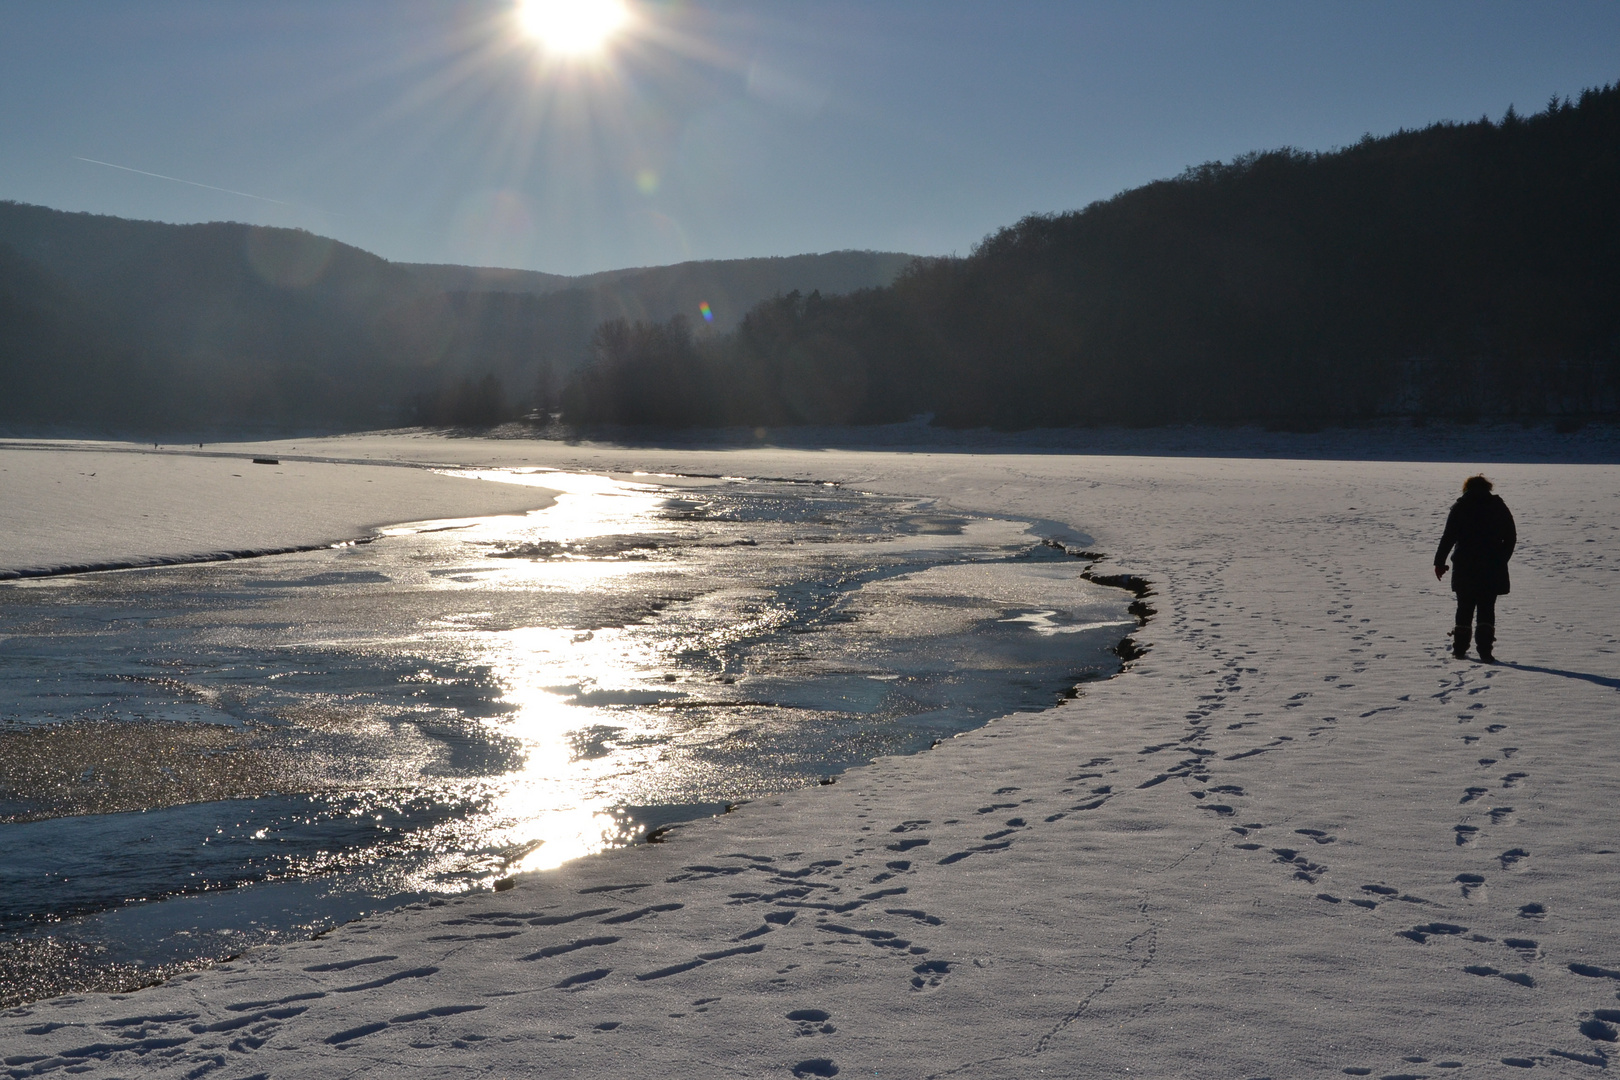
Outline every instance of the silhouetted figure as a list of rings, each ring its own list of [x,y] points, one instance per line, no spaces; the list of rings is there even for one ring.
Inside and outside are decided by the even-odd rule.
[[[1492,492],[1492,483],[1481,474],[1466,479],[1461,497],[1452,505],[1435,557],[1435,572],[1437,580],[1445,575],[1447,555],[1452,555],[1452,588],[1458,602],[1452,654],[1459,659],[1465,658],[1472,629],[1480,659],[1488,663],[1494,661],[1495,621],[1494,607],[1497,596],[1510,593],[1508,563],[1516,544],[1516,524],[1505,502]]]

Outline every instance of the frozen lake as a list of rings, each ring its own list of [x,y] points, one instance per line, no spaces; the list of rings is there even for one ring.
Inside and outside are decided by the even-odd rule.
[[[1049,708],[1081,682],[1119,670],[1111,648],[1135,626],[1125,593],[1083,580],[1084,561],[1041,541],[1050,530],[1032,521],[954,514],[934,503],[807,483],[668,476],[607,477],[535,471],[500,477],[561,491],[556,505],[528,515],[417,524],[365,544],[250,560],[44,579],[0,585],[0,928],[11,963],[150,966],[217,957],[421,897],[488,887],[511,873],[547,868],[762,795],[814,784],[880,755],[910,753],[1009,713]]]

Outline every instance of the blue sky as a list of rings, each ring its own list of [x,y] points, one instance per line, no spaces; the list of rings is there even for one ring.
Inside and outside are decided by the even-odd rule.
[[[864,248],[962,254],[987,233],[1030,212],[1070,209],[1201,162],[1279,145],[1328,150],[1371,132],[1541,108],[1550,96],[1620,80],[1620,3],[1215,2],[741,2],[633,2],[634,22],[595,63],[562,65],[518,31],[510,0],[259,2],[204,0],[0,0],[0,198],[173,222],[235,220],[308,228],[398,260],[470,262],[570,273],[687,260]]]

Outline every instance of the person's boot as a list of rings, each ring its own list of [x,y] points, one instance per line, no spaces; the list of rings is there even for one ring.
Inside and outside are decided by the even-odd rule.
[[[1453,640],[1452,655],[1457,659],[1466,659],[1472,628],[1466,624],[1457,624],[1452,632]]]
[[[1481,626],[1476,636],[1478,654],[1481,661],[1488,663],[1494,663],[1493,647],[1494,643],[1494,627]]]

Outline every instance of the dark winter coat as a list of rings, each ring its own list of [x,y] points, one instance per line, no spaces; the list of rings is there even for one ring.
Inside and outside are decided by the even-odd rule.
[[[1508,563],[1516,544],[1516,530],[1514,520],[1504,501],[1497,495],[1487,492],[1465,494],[1456,501],[1449,512],[1444,532],[1435,555],[1435,566],[1444,567],[1448,554],[1452,556],[1452,590],[1459,595],[1471,596],[1508,594],[1510,590]]]

